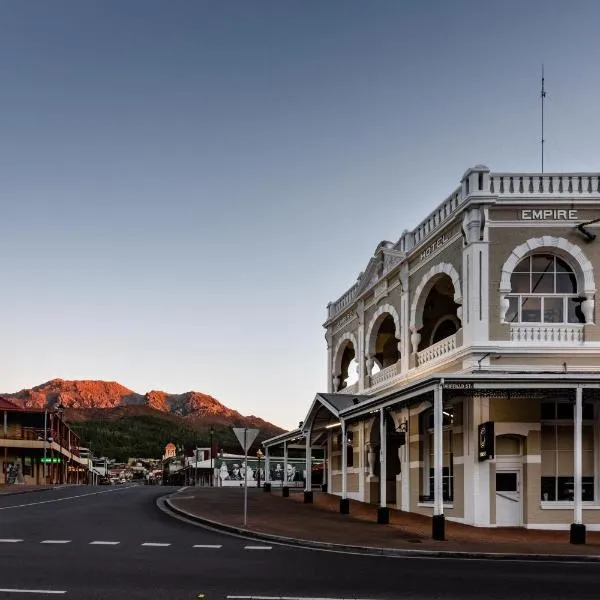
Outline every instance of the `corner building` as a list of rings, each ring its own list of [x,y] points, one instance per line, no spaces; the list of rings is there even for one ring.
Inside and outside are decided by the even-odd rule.
[[[543,529],[600,530],[600,326],[596,322],[596,284],[600,264],[600,173],[545,174],[493,173],[481,164],[466,171],[458,188],[412,231],[405,231],[397,242],[381,242],[354,285],[327,307],[326,331],[328,375],[328,391],[316,395],[299,429],[265,442],[267,454],[294,446],[305,447],[307,458],[315,447],[324,449],[327,490],[341,497],[340,511],[348,511],[348,498],[378,505],[382,523],[390,507],[433,516],[433,523],[447,519],[482,527],[515,526]],[[306,500],[310,502],[311,468],[307,469]]]

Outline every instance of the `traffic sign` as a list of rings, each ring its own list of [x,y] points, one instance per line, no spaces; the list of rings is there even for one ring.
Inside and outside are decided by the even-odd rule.
[[[233,430],[241,446],[245,453],[247,452],[258,435],[260,430],[258,429],[239,428],[233,427]]]
[[[40,460],[41,463],[55,463],[53,464],[61,463],[62,461],[62,459],[58,457],[50,458],[52,457],[42,457]]]

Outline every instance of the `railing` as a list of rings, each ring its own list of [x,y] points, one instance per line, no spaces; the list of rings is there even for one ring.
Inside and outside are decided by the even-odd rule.
[[[457,333],[445,338],[440,341],[417,353],[417,366],[420,366],[435,359],[454,351],[457,347]]]
[[[337,301],[330,304],[329,307],[329,318],[334,316],[346,308],[352,303],[356,296],[359,284],[357,281],[351,288],[340,297]]]
[[[462,202],[461,189],[458,188],[437,208],[417,226],[413,232],[415,245],[417,245],[426,238],[429,234],[435,230],[455,212]]]
[[[573,324],[569,325],[531,325],[527,326],[521,325],[510,325],[510,340],[516,342],[545,343],[566,343],[564,344],[581,343],[584,341],[584,326],[580,324]]]
[[[600,175],[596,174],[520,174],[500,173],[490,175],[490,190],[491,194],[510,195],[525,195],[540,194],[556,196],[574,194],[595,194],[600,193]]]
[[[384,382],[394,378],[398,373],[398,363],[393,363],[395,364],[389,366],[370,376],[370,381],[371,387],[376,386]]]
[[[44,434],[44,430],[42,429],[30,427],[25,427],[18,425],[9,426],[6,432],[0,427],[0,438],[16,440],[35,441],[43,441]]]

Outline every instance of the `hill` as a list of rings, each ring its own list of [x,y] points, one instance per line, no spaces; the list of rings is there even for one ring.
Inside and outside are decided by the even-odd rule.
[[[196,445],[207,447],[211,444],[209,430],[213,428],[213,446],[228,451],[238,451],[239,447],[230,427],[237,426],[259,428],[260,433],[255,446],[265,439],[284,432],[285,430],[256,416],[244,416],[226,406],[211,396],[195,391],[177,394],[154,390],[141,395],[115,382],[84,380],[74,381],[55,379],[41,385],[4,396],[18,405],[29,408],[52,408],[60,404],[65,408],[65,418],[81,438],[84,445],[91,445],[96,455],[105,455],[122,460],[132,456],[161,457],[167,442],[173,442],[190,448]]]

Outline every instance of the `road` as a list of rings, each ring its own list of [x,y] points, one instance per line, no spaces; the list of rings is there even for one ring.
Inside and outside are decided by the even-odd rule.
[[[256,597],[437,600],[456,599],[493,600],[511,598],[541,600],[597,598],[600,566],[591,564],[511,562],[377,557],[343,554],[268,544],[226,535],[182,522],[159,511],[155,504],[157,498],[174,489],[146,486],[116,486],[112,487],[73,487],[50,491],[0,497],[0,598],[40,598],[51,597],[81,600],[189,600],[198,598],[240,600]]]

